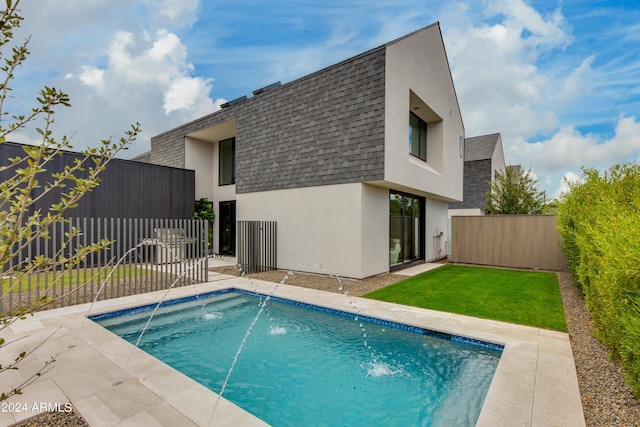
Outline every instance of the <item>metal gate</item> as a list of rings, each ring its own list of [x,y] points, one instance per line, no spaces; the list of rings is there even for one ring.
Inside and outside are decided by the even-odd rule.
[[[249,274],[277,269],[277,223],[274,221],[238,221],[237,232],[238,251],[237,249],[238,262],[244,273]]]

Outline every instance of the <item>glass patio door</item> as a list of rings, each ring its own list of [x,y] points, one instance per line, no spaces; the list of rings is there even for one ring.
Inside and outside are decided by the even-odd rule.
[[[424,220],[424,199],[416,196],[398,192],[390,192],[390,224],[389,247],[389,257],[390,267],[398,267],[415,262],[424,258],[424,232],[423,228]]]

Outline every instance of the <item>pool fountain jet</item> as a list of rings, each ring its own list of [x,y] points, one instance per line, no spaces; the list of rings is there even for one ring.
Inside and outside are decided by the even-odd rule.
[[[239,357],[255,325],[267,307],[267,303],[274,295],[279,286],[286,283],[289,278],[295,274],[293,270],[289,270],[265,298],[259,303],[259,310],[247,330],[235,354],[231,365],[223,382],[222,386],[215,403],[211,416],[207,425],[210,426],[215,416],[216,411],[223,394],[228,384]],[[359,320],[359,310],[350,295],[349,291],[345,291],[342,279],[321,263],[312,265],[306,264],[299,264],[298,267],[306,269],[313,268],[311,269],[319,270],[331,278],[335,278],[337,282],[339,292],[344,294],[353,310],[356,314],[354,318],[357,323]],[[363,322],[358,323],[363,339],[363,345],[368,351],[372,352],[372,348],[368,343],[366,339],[367,335]],[[244,272],[241,264],[237,264],[238,275],[247,279],[253,285],[253,281]],[[371,353],[373,364],[377,363],[377,357]],[[255,293],[259,294],[256,288]]]
[[[181,267],[180,269],[181,273],[177,275],[175,279],[166,290],[159,302],[156,305],[140,334],[122,370],[125,374],[131,359],[150,323],[157,311],[175,285],[185,278],[189,272],[202,265],[207,259],[206,256],[192,260],[187,264],[182,258],[179,262]],[[108,281],[116,270],[131,253],[143,246],[151,244],[158,245],[167,250],[169,255],[173,255],[174,248],[163,242],[158,242],[151,239],[143,239],[142,241],[125,252],[117,261],[101,284],[96,295],[90,305],[76,334],[76,343],[85,323]],[[122,384],[124,380],[117,380],[111,386],[117,386]],[[76,348],[76,344],[69,344],[68,349]],[[197,294],[197,290],[194,283],[194,289]]]
[[[211,416],[207,425],[211,425],[218,407],[220,401],[239,358],[241,352],[252,331],[253,328],[265,310],[267,303],[275,293],[280,284],[285,284],[289,277],[293,275],[294,271],[289,271],[263,300],[261,299],[258,312],[252,321],[245,334],[234,356],[233,360],[225,378],[215,403]],[[244,274],[242,267],[239,263],[238,266],[238,272],[240,277],[245,277],[249,282],[253,284],[252,280]]]
[[[107,283],[112,276],[114,272],[132,252],[138,250],[140,247],[152,244],[167,250],[169,255],[173,256],[174,248],[163,242],[158,242],[153,239],[143,239],[142,241],[125,252],[118,260],[112,268],[101,284],[96,295],[90,305],[76,334],[76,341],[89,315]],[[197,261],[193,262],[191,267],[186,267],[183,272],[178,275],[176,279],[171,285],[170,290],[180,279],[184,279],[189,271],[193,270],[193,267],[196,263],[201,264],[207,257],[201,257]],[[76,344],[72,344],[67,348],[72,348],[76,347]],[[181,266],[185,264],[184,260],[180,260],[180,264]]]
[[[178,282],[184,278],[189,271],[193,270],[196,265],[200,265],[204,261],[206,261],[207,257],[203,257],[198,259],[194,262],[192,262],[191,266],[186,267],[184,272],[177,276],[177,277],[166,290],[159,302],[155,306],[145,325],[140,333],[134,346],[122,370],[125,375],[129,364],[135,351],[139,346],[141,340],[149,326],[153,318],[162,304],[165,300],[169,293]],[[122,381],[118,381],[112,385],[117,385],[122,383]]]

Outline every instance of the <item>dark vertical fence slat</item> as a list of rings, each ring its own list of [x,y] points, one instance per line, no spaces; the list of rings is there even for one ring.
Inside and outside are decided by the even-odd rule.
[[[96,218],[96,230],[95,228],[96,234],[95,236],[97,240],[99,236],[103,236],[102,231],[102,222],[100,218]],[[95,266],[98,271],[103,262],[102,258],[103,256],[103,251],[97,251],[97,257]],[[96,297],[100,297],[99,293],[101,290],[102,285],[102,281],[98,275],[97,280],[96,293]],[[98,272],[94,269],[91,273],[95,275]],[[101,297],[104,298],[104,293]],[[106,283],[105,286],[106,288]]]
[[[98,292],[94,289],[95,285],[95,281],[93,273],[94,269],[95,261],[95,257],[91,256],[90,255],[88,264],[89,264],[89,274],[90,279],[89,288],[89,300],[93,301],[95,297],[95,292]],[[90,218],[88,228],[89,226],[89,240],[92,241],[94,240],[95,232],[95,223],[94,218]],[[84,231],[86,232],[86,227]],[[85,245],[87,242],[85,240]],[[85,265],[87,264],[85,261]],[[86,272],[86,266],[85,269]]]
[[[277,223],[274,221],[238,221],[238,261],[244,273],[248,274],[277,269]]]
[[[56,294],[55,283],[56,274],[54,269],[50,274],[45,274],[45,289],[47,293],[51,298],[55,299]],[[57,240],[56,223],[52,223],[50,227],[50,232],[51,240],[45,244],[46,254],[45,256],[50,257],[54,255],[50,253],[50,248],[55,248],[57,244]],[[52,249],[52,251],[56,251]]]
[[[199,235],[205,237],[200,239],[200,253],[199,258],[204,259],[204,268],[200,270],[203,272],[203,276],[201,280],[204,282],[208,281],[208,274],[209,268],[208,263],[209,259],[208,255],[209,241],[209,228],[210,224],[206,221],[200,221],[200,228],[203,232]]]
[[[85,284],[82,289],[82,299],[86,301],[87,295],[87,265],[86,261],[82,264],[84,268],[82,270],[82,281],[79,275],[78,281]],[[87,218],[82,218],[82,223],[81,227],[82,233],[82,244],[86,247],[87,241]],[[80,293],[78,293],[78,298],[80,298]],[[80,224],[80,219],[79,222]]]
[[[69,265],[67,269],[67,279],[68,281],[66,290],[63,290],[63,295],[65,295],[70,306],[73,302],[72,301],[73,295],[72,288],[73,290],[73,282],[74,270],[76,270],[73,265]],[[75,237],[73,239],[69,239],[67,250],[69,258],[73,255],[74,249]],[[69,235],[70,237],[73,229],[73,220],[69,220],[68,224],[67,222]],[[63,226],[65,225],[63,222]]]
[[[42,297],[41,288],[44,285],[42,275],[37,275],[34,280],[35,284],[35,297],[38,301]],[[35,241],[35,250],[32,254],[32,258],[43,253],[44,249],[44,243],[42,238],[37,238]],[[40,234],[41,232],[41,226],[37,225],[35,233]]]
[[[109,249],[90,254],[77,265],[63,263],[56,268],[48,268],[33,274],[27,274],[21,281],[9,275],[9,286],[14,285],[14,289],[4,290],[0,287],[0,295],[4,299],[2,310],[12,312],[20,306],[32,303],[47,295],[53,302],[48,306],[52,308],[93,301],[99,293],[102,299],[161,289],[206,281],[208,264],[207,255],[208,226],[205,221],[174,219],[69,218],[66,222],[54,223],[48,228],[50,239],[37,239],[8,263],[8,268],[12,269],[40,255],[49,258],[60,256],[71,257],[80,246],[87,246],[105,239],[113,241]],[[75,226],[82,234],[71,239],[66,238]],[[164,241],[160,238],[162,229],[167,237]]]
[[[151,249],[151,245],[145,245],[141,247],[143,250],[142,255],[144,258],[143,279],[146,286],[150,278],[149,269],[150,271]],[[143,232],[141,232],[140,238],[145,239],[151,237],[152,225],[147,217],[144,220]]]
[[[122,270],[119,263],[122,256],[124,255],[123,250],[123,238],[121,226],[122,221],[121,217],[113,219],[115,223],[115,241],[112,245],[112,248],[116,247],[115,248],[114,266],[115,270],[115,280],[116,284],[115,289],[115,296],[118,297],[120,296],[120,286],[119,286],[122,274]]]
[[[150,267],[152,274],[152,279],[150,289],[154,291],[157,290],[156,285],[158,281],[158,269],[154,267],[158,265],[159,260],[161,256],[161,252],[162,248],[154,244],[151,248],[153,252],[152,257],[152,261],[153,263]],[[161,228],[160,221],[159,219],[154,219],[152,222],[152,228],[153,232],[152,236],[155,240],[156,236],[156,230]]]

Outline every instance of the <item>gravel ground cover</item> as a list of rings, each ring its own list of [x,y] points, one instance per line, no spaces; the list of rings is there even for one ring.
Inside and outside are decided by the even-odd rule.
[[[632,391],[623,381],[623,375],[619,366],[610,359],[607,348],[594,339],[592,321],[586,310],[583,299],[568,273],[558,273],[558,277],[575,361],[586,424],[588,426],[619,426],[640,427],[640,401],[635,399]],[[286,271],[271,271],[247,276],[248,280],[257,279],[339,293],[349,292],[351,296],[360,296],[403,279],[404,275],[386,274],[361,280],[346,279],[309,274],[295,273],[291,275]],[[45,413],[15,425],[12,427],[56,427],[60,426],[83,427],[89,425],[75,413]],[[212,270],[225,274],[237,275],[236,267],[220,267]]]
[[[613,362],[606,347],[594,338],[592,320],[585,307],[584,299],[575,285],[569,273],[558,273],[558,277],[564,306],[577,373],[585,419],[587,426],[640,426],[640,400],[635,399],[633,391],[623,381],[623,374],[619,365]]]

